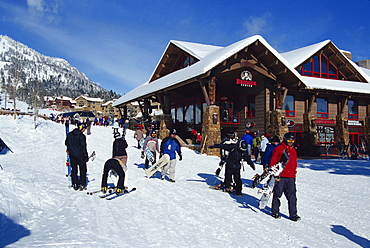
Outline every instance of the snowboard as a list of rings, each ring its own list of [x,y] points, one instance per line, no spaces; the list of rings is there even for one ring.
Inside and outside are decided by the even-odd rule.
[[[145,154],[149,161],[152,163],[154,162],[154,158],[153,154],[148,148],[147,146],[145,149]]]
[[[258,193],[262,195],[259,201],[259,209],[264,209],[267,205],[271,196],[272,195],[275,184],[275,176],[279,176],[280,175],[289,159],[289,156],[286,150],[284,150],[283,154],[280,161],[275,165],[267,169],[260,175],[256,174],[253,182],[252,185],[253,188],[257,186],[259,182],[263,181],[264,179],[269,178],[267,182],[263,187],[263,188],[258,190]]]
[[[149,178],[159,170],[165,166],[170,160],[170,158],[168,154],[164,154],[156,163],[149,168],[145,170],[145,172],[148,178]]]
[[[259,189],[258,193],[261,193],[262,195],[259,201],[258,207],[262,210],[263,209],[267,206],[268,203],[270,198],[273,191],[273,189],[275,185],[275,177],[271,175],[270,174],[269,181],[263,187],[262,189]]]

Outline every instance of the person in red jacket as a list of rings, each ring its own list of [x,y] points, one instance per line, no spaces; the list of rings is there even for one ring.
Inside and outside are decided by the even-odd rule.
[[[276,177],[276,182],[273,190],[272,209],[272,218],[281,218],[281,215],[279,213],[280,203],[280,199],[283,193],[286,197],[288,201],[288,205],[290,220],[295,221],[301,220],[297,213],[297,208],[296,185],[296,176],[298,163],[297,158],[297,153],[293,145],[295,141],[294,134],[290,133],[286,133],[281,144],[274,149],[270,163],[270,166],[273,166],[282,160],[283,153],[285,152],[288,154],[289,158],[285,165],[285,166],[279,177]]]

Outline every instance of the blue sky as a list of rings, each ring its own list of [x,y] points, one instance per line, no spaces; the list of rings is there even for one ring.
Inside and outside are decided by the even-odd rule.
[[[85,74],[93,81],[105,88],[123,94],[148,80],[169,41],[173,39],[222,46],[226,46],[252,35],[261,34],[278,52],[284,52],[330,39],[340,48],[352,52],[354,61],[370,58],[370,0],[318,0],[304,1],[288,0],[284,1],[228,0],[87,0],[0,0],[0,34],[8,36],[45,55],[66,59],[73,66]]]

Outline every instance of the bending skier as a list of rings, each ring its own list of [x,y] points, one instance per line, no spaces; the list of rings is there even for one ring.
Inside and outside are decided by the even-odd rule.
[[[145,169],[147,169],[149,165],[149,161],[148,154],[148,152],[151,158],[152,156],[151,162],[153,166],[156,162],[156,153],[159,152],[159,148],[157,135],[155,130],[152,130],[150,134],[146,137],[144,142],[142,154],[146,154],[145,165]]]

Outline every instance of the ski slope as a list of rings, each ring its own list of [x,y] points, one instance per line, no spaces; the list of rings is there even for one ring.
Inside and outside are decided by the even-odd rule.
[[[334,159],[310,160],[300,160],[297,178],[298,213],[303,219],[298,222],[289,221],[286,199],[282,198],[281,219],[273,219],[270,215],[271,202],[264,211],[258,210],[258,198],[257,189],[250,188],[252,175],[262,171],[262,166],[257,164],[255,172],[248,166],[242,171],[243,189],[244,196],[235,196],[208,188],[216,182],[214,172],[218,166],[219,158],[211,156],[201,155],[183,147],[183,160],[177,162],[176,173],[176,183],[171,183],[156,176],[150,179],[146,178],[143,168],[145,163],[141,157],[131,130],[126,136],[129,146],[127,150],[129,158],[126,184],[129,188],[136,187],[136,191],[109,201],[68,188],[66,173],[65,130],[64,125],[38,118],[38,129],[33,129],[33,119],[29,116],[22,116],[14,120],[12,116],[0,116],[0,136],[15,153],[0,154],[0,194],[0,247],[184,247],[370,247],[370,213],[369,209],[370,201],[370,164],[368,160],[359,160],[355,161]],[[104,162],[111,157],[113,137],[111,127],[94,127],[91,135],[87,136],[87,146],[89,153],[96,151],[97,156],[95,160],[88,163],[88,191],[99,189]]]

